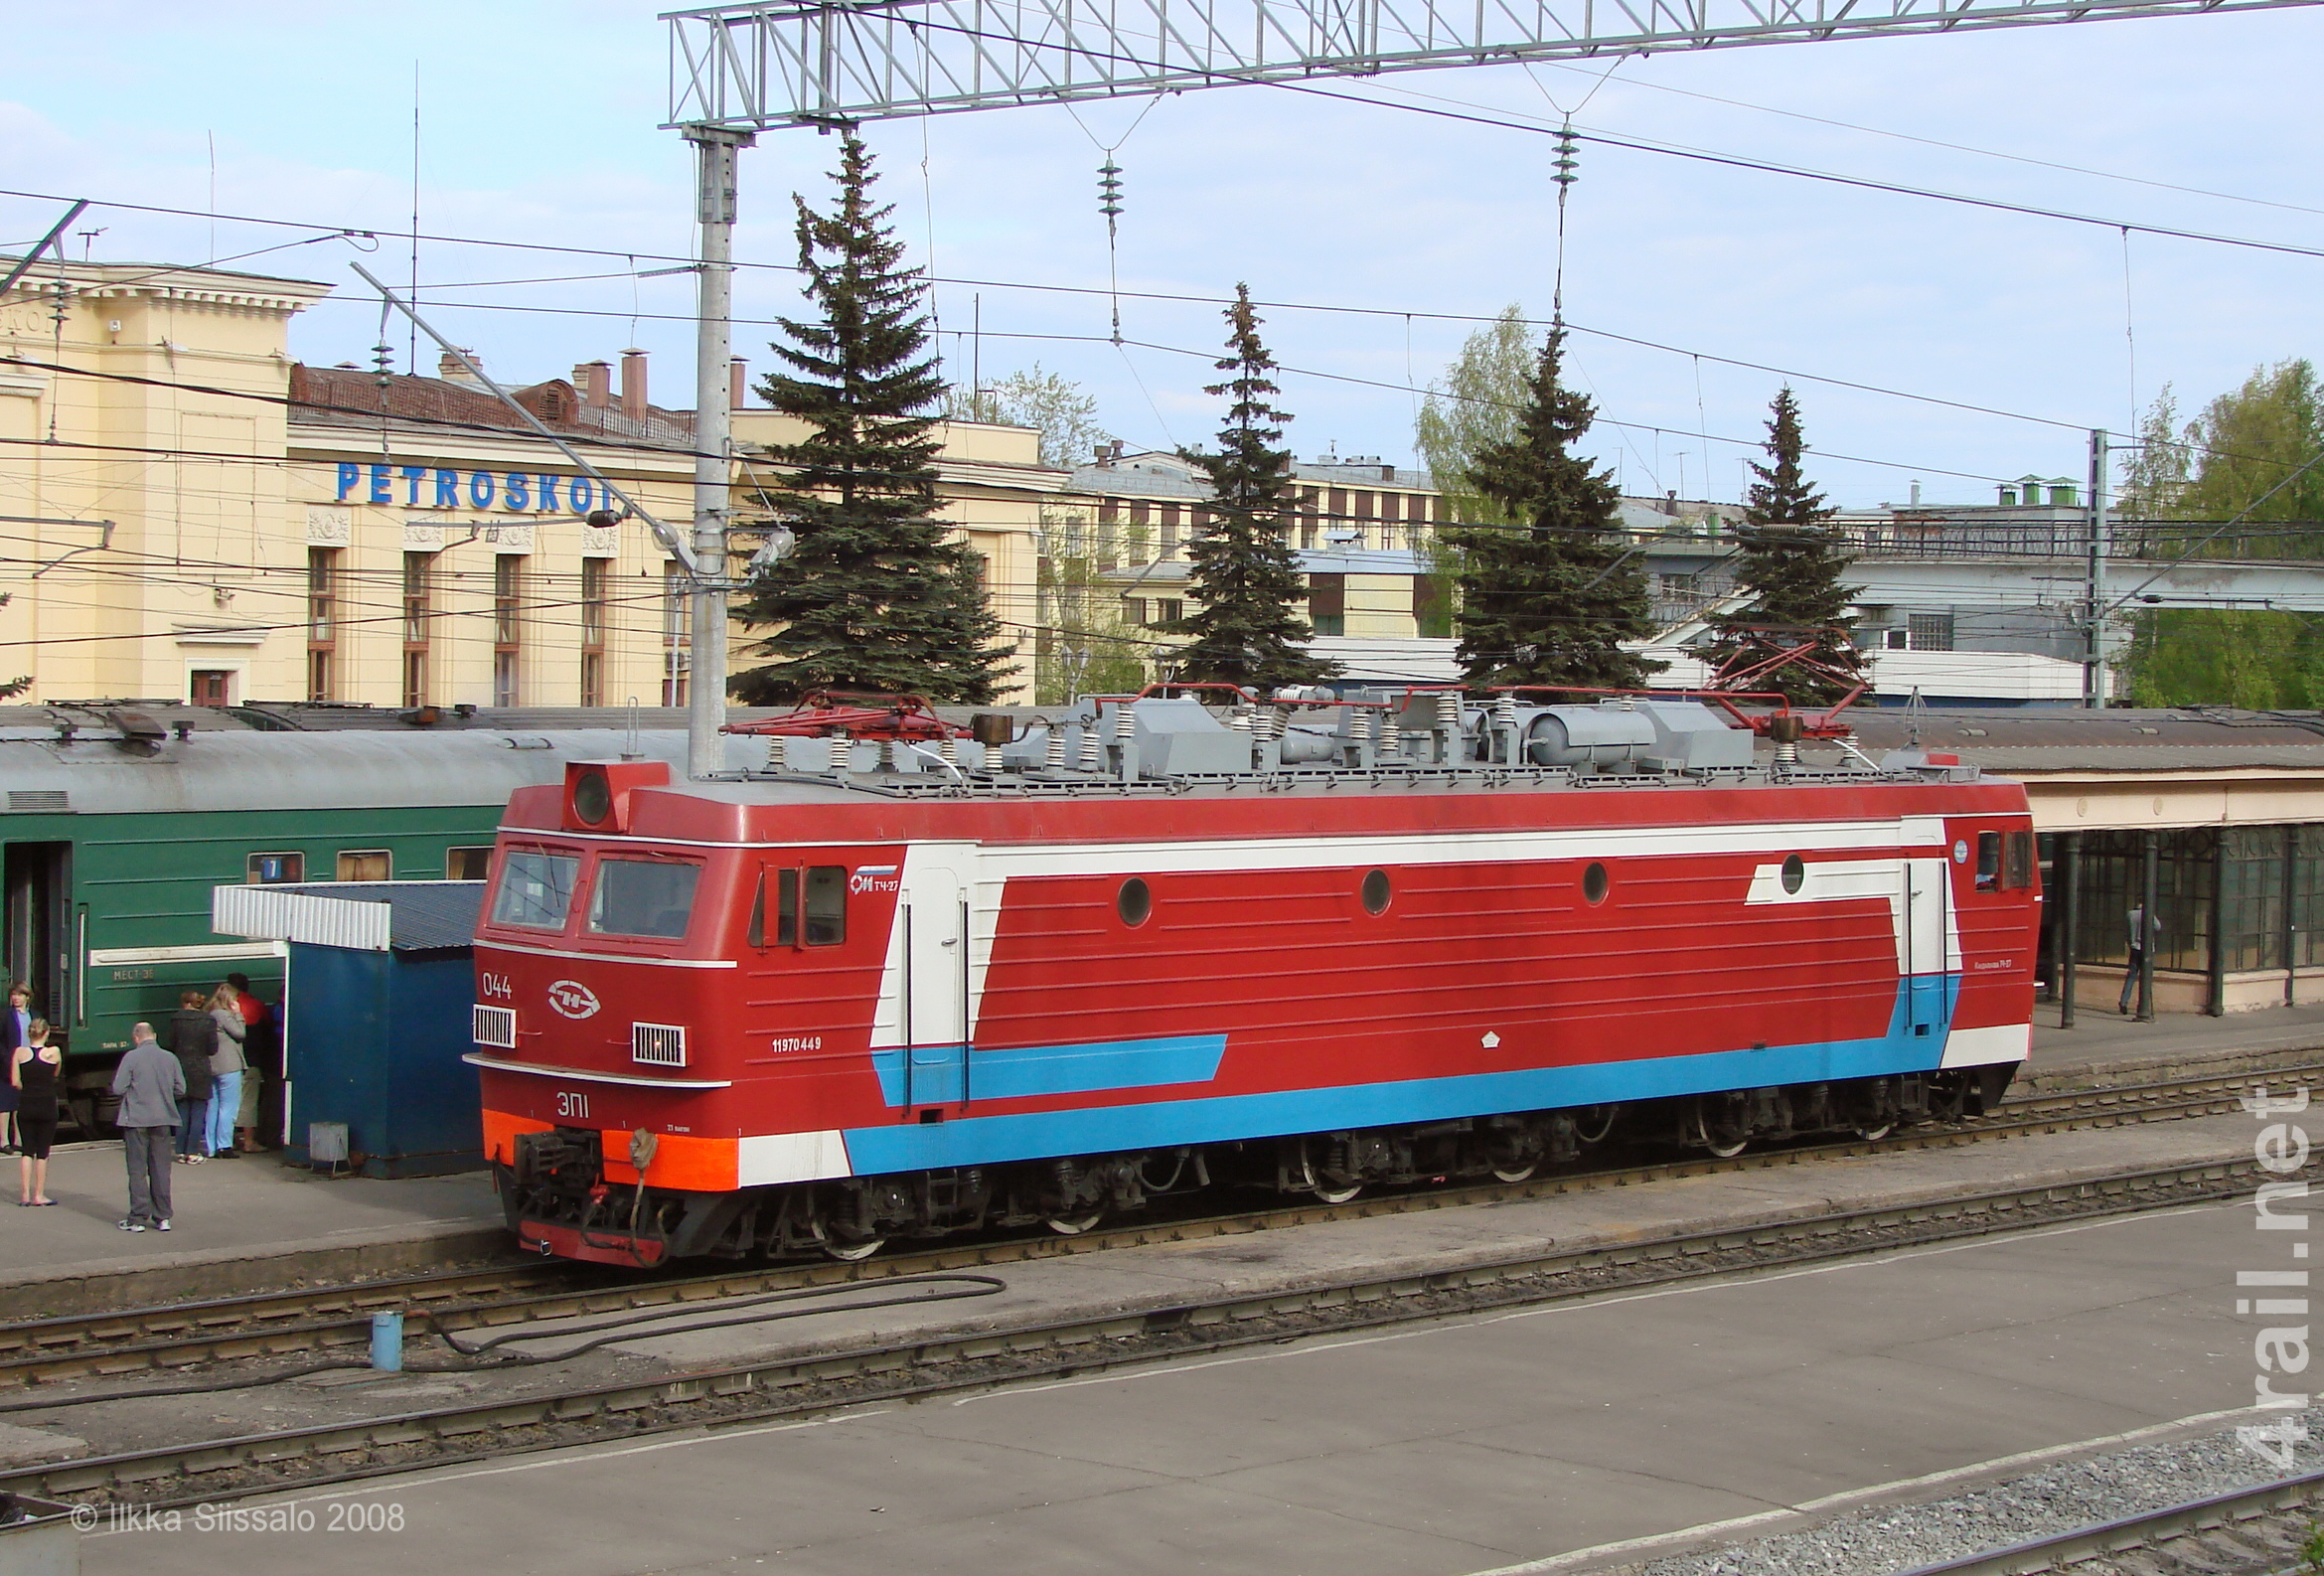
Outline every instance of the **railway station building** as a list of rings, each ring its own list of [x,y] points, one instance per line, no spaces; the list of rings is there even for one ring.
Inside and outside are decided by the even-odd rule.
[[[24,699],[43,701],[322,702],[387,708],[682,705],[693,682],[688,605],[676,564],[641,518],[589,524],[611,502],[594,480],[446,356],[432,378],[294,362],[288,348],[290,322],[329,293],[328,285],[218,269],[46,262],[0,300],[0,680],[29,679]],[[692,525],[693,413],[651,400],[647,355],[636,350],[575,365],[569,375],[510,387],[526,407],[652,514],[685,533]],[[1029,685],[1035,543],[1042,506],[1068,479],[1038,462],[1037,435],[1023,428],[948,422],[941,432],[939,495],[947,515],[985,563],[988,588]],[[789,420],[737,397],[734,513],[747,528],[755,488],[771,478],[765,446],[794,436]],[[738,573],[764,538],[740,529],[733,544]],[[729,642],[734,668],[749,666],[750,632],[737,625]],[[737,396],[746,395],[747,367],[732,367]]]
[[[2042,853],[2046,899],[2037,977],[2053,1005],[2072,994],[2078,1014],[2118,1012],[2131,956],[2131,913],[2150,901],[2155,916],[2153,1005],[2156,1012],[2223,1014],[2324,1002],[2324,712],[2248,712],[2225,709],[2103,709],[1850,710],[1858,746],[1874,756],[1909,746],[1942,751],[2025,784]]]

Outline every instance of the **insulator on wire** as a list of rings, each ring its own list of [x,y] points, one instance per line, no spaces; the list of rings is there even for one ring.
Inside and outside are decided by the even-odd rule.
[[[1557,158],[1553,161],[1554,173],[1552,179],[1562,187],[1569,187],[1577,178],[1578,159],[1574,134],[1570,127],[1561,128],[1557,135]]]
[[[380,387],[387,388],[392,376],[392,347],[383,339],[372,348],[376,381]]]
[[[1121,169],[1109,156],[1107,162],[1099,168],[1100,212],[1112,222],[1123,213]]]

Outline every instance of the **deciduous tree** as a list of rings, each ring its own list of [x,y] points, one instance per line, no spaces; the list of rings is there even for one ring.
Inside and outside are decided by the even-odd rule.
[[[1040,457],[1042,464],[1068,470],[1090,464],[1099,446],[1108,443],[1113,435],[1097,420],[1098,404],[1073,381],[1046,371],[1036,362],[1029,371],[1012,373],[977,391],[952,390],[947,401],[947,414],[957,419],[1005,423],[1033,428],[1040,433]]]

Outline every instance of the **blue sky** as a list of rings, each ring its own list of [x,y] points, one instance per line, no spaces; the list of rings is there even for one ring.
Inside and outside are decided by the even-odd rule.
[[[2197,404],[2266,362],[2314,351],[2320,260],[2119,233],[1587,145],[1570,215],[1566,307],[1574,323],[1678,348],[1677,355],[1580,335],[1573,368],[1608,419],[1592,437],[1629,490],[1732,498],[1779,376],[1696,358],[1726,357],[2045,418],[2049,426],[1799,381],[1816,473],[1839,503],[1991,498],[1990,478],[2082,473],[2085,425],[2121,429],[2166,381]],[[1118,141],[1128,194],[1117,262],[1123,287],[1217,298],[1245,279],[1261,300],[1368,307],[1375,315],[1270,310],[1296,451],[1409,457],[1413,398],[1458,345],[1467,325],[1408,313],[1488,315],[1513,300],[1546,318],[1555,245],[1549,138],[1257,88],[1234,88],[1144,102],[1007,111],[869,126],[904,239],[947,283],[937,293],[946,356],[965,379],[975,319],[986,377],[1037,362],[1085,384],[1110,427],[1136,446],[1199,442],[1217,425],[1217,402],[1200,393],[1222,331],[1215,306],[1124,300],[1124,336],[1164,350],[1114,348],[1106,297],[1008,289],[1008,282],[1104,288],[1110,260],[1095,197],[1099,144]],[[11,7],[9,68],[0,74],[0,187],[197,210],[209,208],[214,141],[218,211],[392,232],[410,224],[414,67],[419,77],[421,230],[441,235],[662,254],[688,247],[692,175],[666,114],[663,32],[651,8],[628,4],[83,3],[68,8]],[[2324,12],[2288,10],[1646,57],[1624,64],[1577,118],[1592,130],[2124,221],[2324,246],[2323,132],[2309,107]],[[689,280],[633,278],[627,259],[429,242],[419,264],[440,318],[503,375],[530,382],[637,344],[651,350],[662,401],[690,402]],[[791,192],[821,196],[834,142],[787,130],[744,155],[741,257],[789,262]],[[367,361],[379,321],[337,240],[273,251],[236,264],[344,286],[294,329],[294,351],[313,362]],[[291,232],[99,208],[81,223],[97,259],[196,261],[281,244]],[[1597,74],[1545,66],[1405,75],[1364,87],[1544,116],[1588,93]],[[788,274],[744,274],[737,311],[761,319],[800,308]],[[54,204],[0,197],[0,242],[23,242],[54,221]],[[393,278],[410,268],[404,243],[383,237],[379,253]],[[742,327],[737,348],[764,367],[767,329]]]

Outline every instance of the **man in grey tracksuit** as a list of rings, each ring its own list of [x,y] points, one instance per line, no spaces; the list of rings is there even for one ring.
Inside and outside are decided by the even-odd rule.
[[[116,1121],[122,1132],[130,1197],[129,1214],[118,1223],[121,1231],[172,1230],[171,1171],[180,1100],[188,1085],[179,1058],[160,1046],[149,1024],[139,1023],[133,1026],[133,1045],[119,1063],[111,1083],[112,1092],[121,1099]]]

